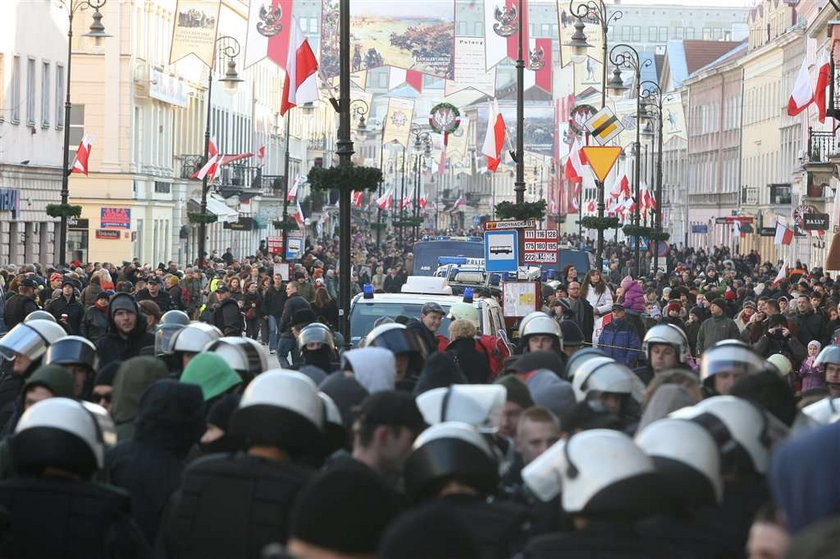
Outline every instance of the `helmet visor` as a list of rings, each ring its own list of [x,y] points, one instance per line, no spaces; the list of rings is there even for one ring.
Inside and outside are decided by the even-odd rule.
[[[155,334],[155,355],[173,354],[172,341],[175,333],[183,329],[186,326],[179,324],[161,324]]]
[[[25,355],[31,359],[38,359],[46,351],[47,345],[47,341],[36,330],[25,323],[20,323],[0,340],[0,355],[7,360],[13,360],[17,354]]]

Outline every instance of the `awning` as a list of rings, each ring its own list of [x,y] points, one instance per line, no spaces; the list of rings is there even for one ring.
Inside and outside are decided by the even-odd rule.
[[[216,197],[211,194],[207,198],[207,211],[217,216],[219,222],[238,222],[239,217],[239,213],[225,204],[223,200]],[[200,211],[200,200],[194,198],[189,201],[189,211],[197,212]]]

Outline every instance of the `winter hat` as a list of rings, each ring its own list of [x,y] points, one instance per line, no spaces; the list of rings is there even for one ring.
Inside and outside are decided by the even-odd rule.
[[[771,315],[768,319],[768,329],[778,326],[782,326],[787,327],[787,320],[785,316],[781,314]]]
[[[735,291],[731,289],[727,289],[724,294],[724,298],[727,300],[733,300],[737,298]]]
[[[505,387],[507,391],[506,400],[514,403],[525,409],[535,405],[528,388],[524,383],[514,376],[510,375],[506,375],[495,382],[495,384],[499,384]]]
[[[547,408],[560,417],[575,405],[576,400],[571,383],[560,378],[552,370],[540,370],[528,378],[526,383],[535,404]]]
[[[201,387],[205,402],[242,383],[241,378],[222,357],[214,353],[198,353],[189,363],[183,372],[180,381],[186,383],[196,384]]]
[[[723,310],[727,309],[726,308],[726,301],[722,298],[718,297],[712,300],[711,299],[711,304],[719,307]]]
[[[566,372],[564,363],[556,352],[552,351],[537,351],[524,354],[513,362],[506,370],[519,373],[526,373],[540,369],[546,369],[553,372],[557,376],[562,378]]]
[[[375,553],[380,539],[400,508],[396,495],[374,472],[359,468],[343,470],[335,469],[321,473],[299,494],[291,516],[290,540],[298,540],[328,550],[346,554]]]
[[[424,366],[413,392],[415,396],[432,389],[446,387],[456,384],[466,384],[468,381],[464,374],[460,369],[454,358],[450,352],[435,352],[429,357]]]
[[[673,300],[668,303],[667,308],[667,313],[674,312],[680,313],[681,309],[682,309],[682,305],[680,301],[676,300]]]
[[[481,555],[480,548],[472,535],[468,526],[454,508],[439,501],[423,507],[408,510],[393,522],[383,537],[377,556],[382,559],[479,559]]]
[[[820,348],[822,347],[820,342],[816,340],[813,340],[808,343],[808,349],[810,349],[813,345],[819,353]]]
[[[95,378],[94,382],[94,386],[98,386],[102,385],[107,386],[113,386],[115,377],[120,365],[120,361],[113,361],[100,369]]]
[[[209,409],[206,419],[207,423],[214,425],[227,432],[230,423],[230,419],[233,413],[238,407],[240,400],[240,395],[231,394],[224,396],[216,401]]]
[[[702,308],[698,306],[695,306],[690,309],[689,314],[694,314],[698,319],[702,319],[705,315]]]
[[[563,320],[560,322],[560,326],[562,333],[564,347],[578,347],[584,344],[584,339],[582,331],[578,325],[573,320]]]
[[[118,310],[125,310],[138,315],[138,307],[134,296],[128,293],[119,293],[114,295],[109,304],[109,315],[112,319]]]
[[[358,381],[354,376],[348,376],[341,372],[331,373],[319,386],[319,389],[332,399],[338,408],[346,428],[351,428],[354,418],[354,409],[370,395],[367,391]]]
[[[74,379],[72,374],[65,368],[56,364],[51,365],[44,365],[35,370],[34,372],[25,383],[24,388],[24,394],[30,387],[37,386],[41,386],[46,388],[52,393],[54,397],[74,398]]]

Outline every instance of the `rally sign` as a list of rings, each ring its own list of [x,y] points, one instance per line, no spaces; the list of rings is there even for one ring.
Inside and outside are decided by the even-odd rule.
[[[130,229],[131,221],[131,212],[130,208],[101,207],[100,226],[103,229]]]

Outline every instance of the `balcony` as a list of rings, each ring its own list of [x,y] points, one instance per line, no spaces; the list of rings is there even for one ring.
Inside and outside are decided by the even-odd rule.
[[[803,166],[807,172],[831,172],[833,169],[833,164],[829,158],[837,153],[837,144],[833,132],[829,131],[815,131],[809,127],[809,134],[808,138],[807,151],[804,156]]]
[[[285,181],[283,175],[263,175],[260,167],[233,163],[222,167],[217,180],[217,189],[222,196],[226,198],[237,196],[249,198],[259,195],[274,196],[281,196],[285,189]],[[182,154],[179,158],[181,162],[180,179],[189,179],[193,174],[201,169],[204,163],[204,156],[199,154]]]
[[[748,206],[757,206],[759,202],[759,187],[743,187],[741,193],[741,204]]]

